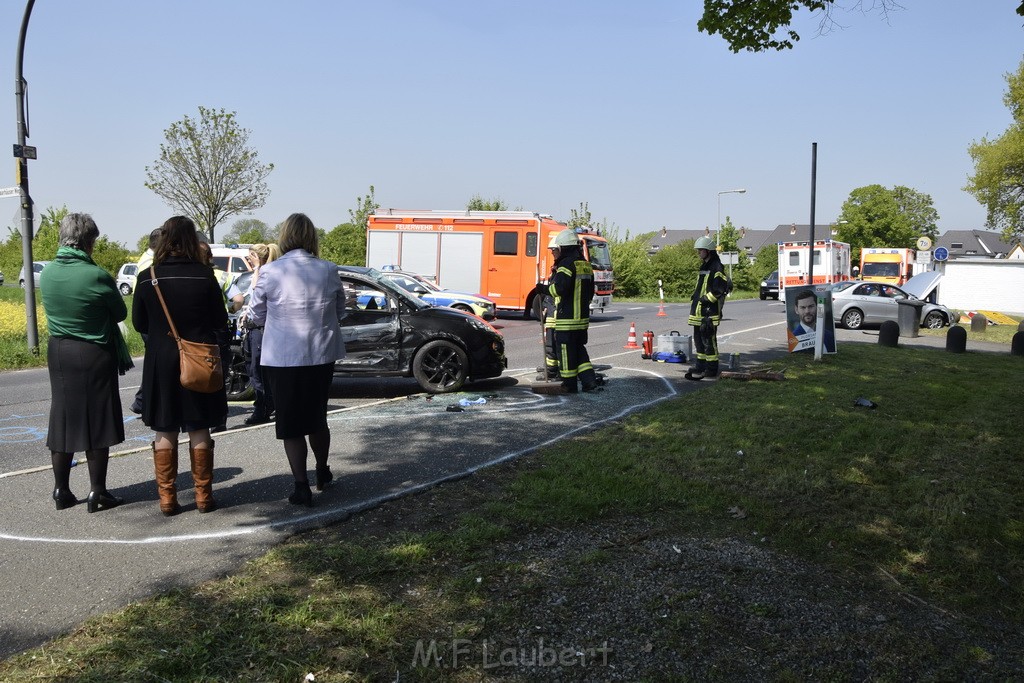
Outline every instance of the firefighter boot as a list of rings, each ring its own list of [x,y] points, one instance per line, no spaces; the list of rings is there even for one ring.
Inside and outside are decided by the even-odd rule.
[[[698,359],[692,367],[684,376],[686,380],[699,381],[705,377],[706,365],[706,360]]]
[[[201,513],[206,513],[217,509],[217,505],[212,495],[213,464],[214,458],[214,443],[212,439],[209,446],[201,445],[194,448],[189,447],[192,474],[195,488],[195,497],[197,510]]]
[[[707,364],[707,368],[704,374],[705,378],[716,378],[719,373],[719,363],[716,359],[716,361],[709,361]]]
[[[155,468],[155,475],[159,497],[160,510],[166,516],[172,516],[178,514],[180,510],[176,494],[176,482],[178,461],[177,442],[172,448],[162,449],[157,449],[155,442],[151,443]]]
[[[580,373],[579,377],[582,387],[582,391],[589,393],[592,392],[603,391],[604,380],[599,380],[595,372],[591,369]]]

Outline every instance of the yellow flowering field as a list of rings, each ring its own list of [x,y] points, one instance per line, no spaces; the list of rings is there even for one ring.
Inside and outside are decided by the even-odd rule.
[[[0,338],[24,338],[26,334],[25,306],[5,301],[0,301]],[[37,323],[39,328],[45,329],[46,319],[42,307],[37,306]]]

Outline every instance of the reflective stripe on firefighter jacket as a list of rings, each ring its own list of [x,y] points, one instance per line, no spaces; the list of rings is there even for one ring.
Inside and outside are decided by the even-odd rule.
[[[555,323],[556,317],[555,306],[553,296],[549,293],[544,293],[542,297],[541,313],[543,322],[543,327],[546,329],[555,329]]]
[[[214,267],[213,272],[216,281],[221,291],[225,306],[229,311],[231,310],[230,301],[228,294],[234,282],[234,278],[228,273],[218,268]]]
[[[558,266],[549,288],[555,302],[555,329],[561,331],[588,330],[590,305],[594,295],[594,286],[592,266],[588,261],[582,258],[577,248],[569,258],[559,260]]]
[[[717,252],[712,252],[707,262],[702,264],[697,283],[691,298],[691,307],[688,319],[688,324],[694,326],[700,326],[705,315],[709,317],[716,328],[720,322],[728,287],[728,280]]]

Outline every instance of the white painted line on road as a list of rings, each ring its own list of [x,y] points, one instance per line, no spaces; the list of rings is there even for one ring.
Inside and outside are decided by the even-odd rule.
[[[327,412],[328,416],[338,413],[347,412],[401,400],[407,400],[406,397],[397,397],[392,399],[384,399],[352,407],[335,409]],[[14,471],[0,473],[0,479],[52,470],[51,464]],[[266,428],[273,426],[273,422],[258,425],[237,427],[222,432],[216,433],[215,437],[220,438],[225,435]],[[139,447],[110,453],[110,458],[120,457],[151,450],[149,446]],[[179,439],[179,445],[188,443],[188,436]],[[140,419],[133,416],[132,419]]]
[[[667,390],[665,395],[640,403],[625,407],[617,413],[601,420],[596,420],[567,431],[542,442],[517,451],[505,454],[489,461],[420,485],[404,488],[393,493],[377,497],[348,508],[334,508],[317,513],[294,517],[274,522],[215,532],[174,536],[155,536],[138,539],[82,538],[50,538],[35,536],[22,536],[0,532],[0,539],[13,541],[78,545],[85,544],[138,545],[219,539],[249,535],[263,531],[310,522],[330,517],[338,517],[339,521],[353,514],[377,507],[382,504],[431,489],[441,484],[467,477],[476,472],[551,445],[577,434],[592,430],[599,426],[622,418],[642,409],[676,396],[678,392],[668,379],[652,371],[622,368],[619,369],[649,375],[660,379]]]

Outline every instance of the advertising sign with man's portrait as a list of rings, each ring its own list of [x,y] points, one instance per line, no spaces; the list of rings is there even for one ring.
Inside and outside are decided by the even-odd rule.
[[[786,287],[787,337],[789,351],[794,352],[815,349],[819,322],[823,336],[823,353],[836,353],[835,334],[831,296],[831,292],[827,286],[816,286],[807,285]]]

